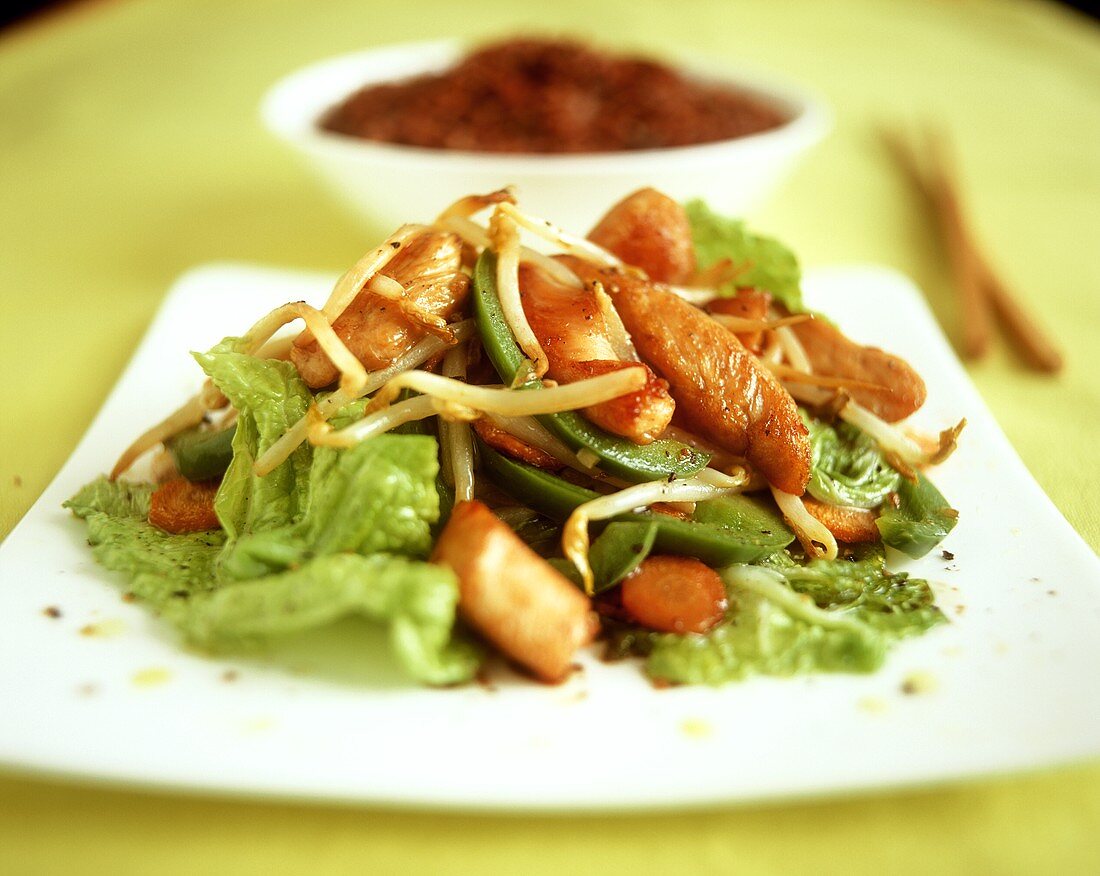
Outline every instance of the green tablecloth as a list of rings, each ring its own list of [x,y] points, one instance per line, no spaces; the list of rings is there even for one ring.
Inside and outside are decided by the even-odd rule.
[[[369,45],[426,37],[511,33],[523,28],[578,31],[614,43],[692,50],[782,70],[823,90],[837,109],[838,129],[755,221],[793,244],[808,265],[867,260],[893,265],[917,279],[947,326],[955,320],[944,258],[915,202],[873,138],[879,120],[936,115],[955,130],[976,225],[1007,279],[1028,297],[1066,347],[1069,368],[1055,381],[1026,371],[1002,348],[970,372],[1020,454],[1064,514],[1095,548],[1100,542],[1098,487],[1100,276],[1095,240],[1100,214],[1100,31],[1060,7],[1018,2],[812,2],[693,0],[659,4],[563,0],[548,5],[507,2],[168,2],[86,3],[0,36],[0,373],[6,378],[0,441],[0,535],[8,532],[59,468],[106,395],[175,275],[199,261],[237,258],[336,271],[372,242],[323,195],[257,122],[256,103],[268,82],[309,60]],[[607,870],[630,872],[1086,872],[1100,865],[1100,767],[1090,765],[1045,775],[850,801],[664,816],[556,819],[465,817],[238,803],[64,787],[14,777],[0,778],[0,872],[249,872],[320,869],[494,873]],[[4,703],[0,720],[17,720],[19,704]]]

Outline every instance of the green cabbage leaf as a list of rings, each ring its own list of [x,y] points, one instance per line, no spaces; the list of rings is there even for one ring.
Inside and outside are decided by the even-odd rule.
[[[724,217],[714,212],[701,200],[692,200],[685,205],[691,228],[697,263],[700,269],[705,269],[725,258],[732,262],[735,273],[731,280],[718,289],[720,294],[735,296],[738,288],[753,287],[766,290],[792,313],[805,311],[801,289],[801,270],[795,254],[778,240],[753,233],[743,221]]]

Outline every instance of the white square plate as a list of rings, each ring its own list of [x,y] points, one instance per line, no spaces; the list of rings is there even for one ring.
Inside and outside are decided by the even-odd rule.
[[[935,481],[960,512],[960,523],[945,544],[953,561],[936,552],[919,562],[896,564],[933,581],[950,623],[897,647],[881,672],[756,680],[720,688],[653,689],[635,663],[608,665],[586,655],[583,671],[561,687],[542,687],[500,671],[494,685],[445,690],[420,689],[396,676],[370,628],[351,621],[263,658],[216,660],[184,651],[157,619],[121,599],[120,581],[95,565],[84,542],[84,526],[60,507],[63,500],[111,465],[124,445],[195,390],[198,371],[186,353],[245,330],[265,309],[291,299],[324,300],[331,278],[244,266],[209,266],[179,279],[122,378],[68,464],[0,549],[0,764],[76,778],[180,789],[336,801],[526,811],[626,810],[847,792],[1042,766],[1100,755],[1100,697],[1093,695],[1100,658],[1100,564],[1033,481],[990,416],[912,284],[892,271],[865,267],[816,271],[805,283],[810,302],[836,318],[853,336],[906,356],[927,379],[930,400],[919,417],[931,427],[969,418],[958,452],[935,473]],[[904,693],[905,681],[919,672],[918,693]]]

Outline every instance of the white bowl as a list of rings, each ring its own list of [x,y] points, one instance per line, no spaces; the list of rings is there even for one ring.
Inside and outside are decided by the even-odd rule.
[[[363,86],[445,69],[469,49],[458,40],[403,44],[336,57],[306,67],[280,80],[264,97],[261,113],[269,130],[293,146],[322,181],[376,233],[409,221],[428,221],[452,201],[466,194],[492,191],[515,183],[524,208],[572,230],[586,230],[615,200],[643,186],[653,186],[681,201],[702,196],[716,209],[730,215],[741,216],[768,196],[807,150],[821,140],[832,125],[829,110],[819,98],[770,74],[736,74],[687,62],[680,66],[712,81],[726,81],[779,107],[790,120],[770,131],[705,145],[584,155],[504,155],[420,148],[373,142],[322,130],[317,123],[326,111]]]

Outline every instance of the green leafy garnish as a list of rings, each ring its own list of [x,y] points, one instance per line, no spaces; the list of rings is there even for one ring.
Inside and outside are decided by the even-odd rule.
[[[923,631],[944,619],[935,604],[934,595],[927,581],[911,577],[906,573],[892,573],[886,570],[885,550],[876,544],[853,548],[848,556],[833,560],[817,559],[802,565],[791,563],[778,569],[792,589],[810,596],[819,608],[831,610],[858,609],[860,618],[870,625],[884,629],[907,631]]]
[[[810,480],[806,490],[815,498],[827,504],[871,509],[879,507],[888,495],[897,488],[901,475],[887,463],[875,441],[856,427],[844,422],[832,426],[810,417],[803,410],[802,417],[808,429],[813,459]]]
[[[283,527],[297,519],[304,509],[311,454],[310,446],[304,443],[270,473],[261,478],[253,473],[254,461],[307,412],[312,396],[292,364],[284,361],[260,359],[237,351],[239,339],[227,338],[207,353],[195,354],[197,362],[238,412],[237,428],[232,441],[233,458],[225,474],[215,502],[215,511],[230,541],[247,532],[256,532]]]
[[[229,578],[244,579],[270,574],[302,563],[314,557],[343,552],[366,554],[384,552],[425,558],[431,546],[430,526],[439,515],[439,497],[435,484],[438,465],[437,443],[433,437],[412,435],[382,435],[344,450],[321,448],[316,451],[308,480],[308,503],[302,518],[289,526],[243,535],[227,553],[222,567]]]
[[[86,486],[64,505],[87,523],[87,536],[94,558],[106,568],[125,574],[130,581],[130,591],[156,606],[216,586],[216,563],[226,539],[221,531],[172,535],[147,523],[150,498],[155,486],[100,478]]]
[[[691,226],[697,264],[702,271],[723,259],[729,259],[733,267],[733,278],[718,289],[721,294],[734,295],[739,287],[756,287],[767,291],[791,312],[803,312],[800,266],[793,252],[777,240],[751,232],[743,221],[723,217],[715,213],[701,200],[691,200],[685,206]]]
[[[434,436],[385,434],[347,449],[299,447],[288,459],[262,478],[253,472],[253,462],[305,413],[313,398],[291,364],[240,354],[238,339],[229,338],[196,359],[238,412],[230,462],[214,504],[224,530],[171,535],[146,522],[154,486],[96,480],[65,504],[86,521],[94,555],[104,566],[128,576],[130,592],[152,604],[194,644],[220,650],[301,632],[353,615],[387,626],[396,658],[415,679],[436,685],[469,680],[478,664],[477,652],[452,636],[459,588],[451,571],[417,560],[427,556],[440,501],[436,486],[438,450]]]
[[[70,509],[75,516],[84,519],[95,513],[101,513],[113,517],[145,520],[148,516],[151,496],[155,488],[153,484],[133,483],[121,480],[112,481],[105,477],[101,477],[82,488],[75,496],[63,503],[63,507]]]
[[[817,560],[803,567],[787,558],[761,566],[735,565],[722,572],[730,593],[731,607],[726,622],[705,635],[649,634],[642,647],[649,652],[647,671],[655,678],[674,683],[721,684],[756,674],[784,676],[813,671],[870,672],[880,667],[892,642],[921,633],[944,621],[927,582],[886,571],[881,548],[851,560]]]
[[[360,616],[388,627],[393,654],[412,677],[429,684],[453,684],[471,679],[478,666],[478,653],[464,642],[451,639],[458,594],[457,582],[452,572],[444,567],[383,554],[367,556],[344,553],[315,558],[296,570],[227,586],[212,592],[195,596],[185,605],[178,605],[170,616],[191,643],[213,650],[230,650],[331,624],[346,616]]]

